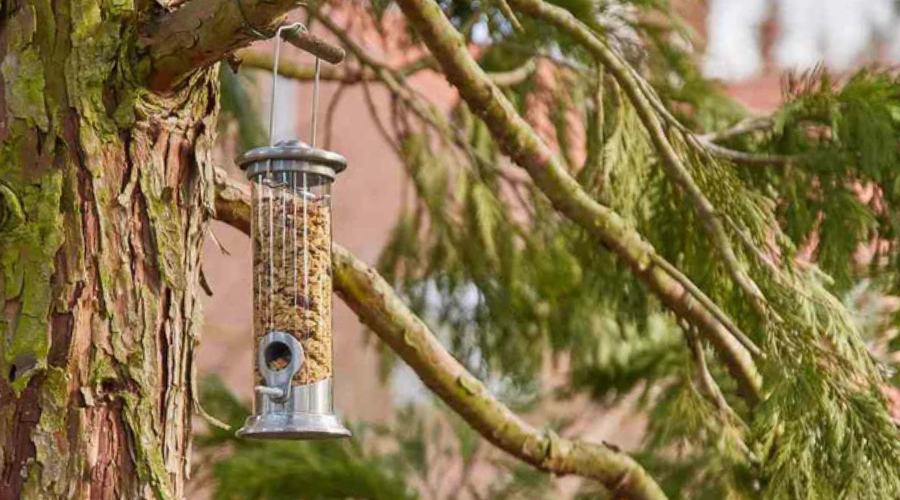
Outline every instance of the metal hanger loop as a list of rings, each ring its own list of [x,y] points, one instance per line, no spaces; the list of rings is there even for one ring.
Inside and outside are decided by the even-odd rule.
[[[275,36],[275,45],[274,50],[272,86],[270,102],[269,129],[269,145],[274,147],[275,115],[275,108],[277,93],[278,71],[279,69],[281,45],[284,31],[291,30],[305,31],[306,27],[300,22],[283,25],[277,28]]]

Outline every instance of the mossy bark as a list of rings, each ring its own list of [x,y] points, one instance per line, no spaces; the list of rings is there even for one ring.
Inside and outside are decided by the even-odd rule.
[[[0,227],[0,500],[76,498],[181,498],[189,471],[190,416],[194,394],[192,355],[200,331],[199,272],[200,248],[213,201],[211,153],[217,108],[215,67],[193,74],[180,88],[161,95],[144,89],[136,24],[164,8],[127,0],[20,0],[2,3],[0,22],[0,176],[5,206],[19,208],[14,222]]]

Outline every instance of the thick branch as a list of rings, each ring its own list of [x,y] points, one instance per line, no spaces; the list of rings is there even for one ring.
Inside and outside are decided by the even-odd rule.
[[[333,245],[334,281],[336,291],[366,325],[395,351],[418,375],[424,384],[452,408],[486,439],[502,450],[540,469],[559,475],[573,474],[599,481],[608,488],[614,497],[636,500],[665,500],[666,496],[645,470],[629,456],[608,446],[561,438],[553,432],[535,429],[499,401],[444,348],[426,325],[407,307],[383,278],[340,246]],[[224,172],[218,171],[216,177],[216,217],[248,234],[250,230],[249,195],[246,187],[228,180]]]
[[[573,474],[594,479],[605,485],[615,498],[646,499],[664,499],[665,495],[646,472],[629,456],[605,446],[563,439],[549,431],[540,431],[530,426],[491,395],[481,382],[476,379],[444,348],[425,324],[412,313],[394,293],[390,286],[374,271],[340,247],[335,246],[334,257],[336,291],[359,317],[411,367],[428,387],[493,444],[514,456],[541,469],[559,475]]]
[[[248,45],[257,39],[247,25],[265,32],[270,32],[283,21],[283,15],[297,6],[296,0],[192,0],[174,12],[167,15],[157,24],[150,26],[143,35],[141,42],[148,54],[150,69],[148,77],[149,87],[154,90],[165,91],[177,86],[188,75],[196,69],[208,66],[224,58],[228,53]]]
[[[681,284],[688,279],[679,273],[677,278],[671,273],[676,269],[665,270],[655,263],[659,258],[652,246],[647,242],[615,212],[592,199],[569,174],[561,162],[484,73],[465,48],[465,41],[448,21],[437,4],[430,0],[397,0],[400,7],[443,68],[450,82],[457,87],[469,106],[487,125],[501,149],[529,173],[535,183],[560,212],[596,236],[615,252],[667,307],[696,326],[717,349],[751,405],[760,399],[761,382],[750,355],[731,334],[725,326]]]

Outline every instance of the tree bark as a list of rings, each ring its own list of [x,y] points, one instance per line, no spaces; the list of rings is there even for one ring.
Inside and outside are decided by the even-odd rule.
[[[215,67],[197,72],[163,96],[144,89],[135,22],[161,6],[92,0],[21,0],[3,3],[0,20],[0,177],[5,206],[20,207],[23,217],[11,217],[0,229],[0,499],[109,499],[181,499],[189,472],[190,416],[194,396],[192,354],[200,332],[199,269],[200,249],[213,200],[211,150],[218,106]]]

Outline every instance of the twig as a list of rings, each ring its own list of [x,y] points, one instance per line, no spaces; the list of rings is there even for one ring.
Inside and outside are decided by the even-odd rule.
[[[768,165],[783,166],[788,166],[800,160],[800,156],[789,156],[766,154],[744,152],[735,150],[718,145],[709,140],[704,136],[694,135],[693,139],[697,141],[704,149],[714,156],[739,164],[748,165],[764,166]]]
[[[708,309],[739,342],[754,356],[764,358],[764,354],[761,350],[738,326],[734,324],[730,317],[711,299],[701,290],[685,275],[673,265],[658,255],[654,254],[653,260],[654,264],[663,268],[704,306]]]
[[[520,84],[529,78],[536,70],[537,66],[534,58],[528,60],[520,66],[511,70],[504,72],[499,72],[489,73],[489,76],[495,84],[501,87],[511,87]]]
[[[692,325],[686,324],[682,324],[682,328],[689,344],[697,371],[697,377],[706,394],[726,419],[730,419],[736,422],[742,422],[742,420],[728,403],[721,390],[711,373],[708,366],[700,339],[694,334]]]
[[[219,250],[222,255],[230,256],[231,254],[230,252],[219,239],[216,234],[212,227],[213,226],[209,226],[208,233],[209,236]]]
[[[509,21],[516,31],[520,32],[520,33],[525,31],[522,25],[507,1],[508,0],[496,0],[496,4],[497,4],[504,17]]]
[[[311,11],[311,15],[315,16],[325,27],[335,35],[362,64],[369,67],[380,81],[418,117],[433,127],[442,141],[450,141],[470,157],[472,162],[493,171],[510,183],[522,183],[522,179],[515,178],[495,166],[495,162],[483,156],[473,149],[459,128],[455,127],[447,121],[445,115],[430,102],[424,99],[405,83],[402,77],[398,77],[395,71],[377,60],[357,43],[332,20],[326,17],[319,16],[316,11]]]
[[[740,121],[731,127],[723,130],[700,135],[699,137],[713,143],[725,141],[751,133],[773,128],[775,122],[769,117],[752,117]]]
[[[370,115],[375,123],[377,129],[384,140],[392,149],[398,158],[402,158],[402,153],[396,143],[396,138],[392,136],[382,121],[380,117],[368,83],[364,81],[362,88],[365,102]]]

